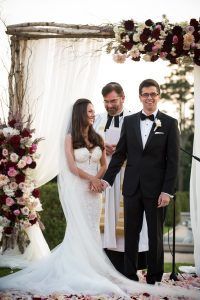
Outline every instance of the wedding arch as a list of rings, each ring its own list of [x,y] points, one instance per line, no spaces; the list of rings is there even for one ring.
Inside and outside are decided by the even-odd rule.
[[[80,25],[45,22],[25,23],[7,26],[7,34],[11,36],[11,66],[9,76],[9,118],[16,116],[25,119],[31,116],[32,126],[35,130],[35,137],[45,137],[44,141],[40,143],[38,151],[41,155],[38,161],[34,174],[37,186],[42,185],[57,175],[59,168],[57,157],[59,153],[59,149],[63,138],[62,134],[66,116],[70,115],[70,108],[75,98],[82,97],[92,98],[94,90],[96,72],[98,68],[102,50],[112,53],[115,61],[122,64],[126,59],[130,59],[134,62],[142,59],[153,62],[160,58],[175,63],[194,63],[194,89],[195,111],[195,127],[193,153],[199,157],[200,141],[200,103],[199,99],[200,95],[200,22],[192,18],[189,23],[173,24],[164,16],[160,23],[147,20],[143,23],[137,23],[132,20],[123,21],[115,25],[110,24],[102,26]],[[191,218],[194,237],[194,254],[197,273],[200,276],[200,236],[198,232],[200,225],[200,203],[198,199],[200,188],[198,181],[200,177],[200,163],[193,160],[192,164],[190,196]]]

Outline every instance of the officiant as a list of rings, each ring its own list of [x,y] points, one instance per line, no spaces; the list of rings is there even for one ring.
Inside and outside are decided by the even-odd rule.
[[[101,220],[101,228],[103,248],[114,266],[119,272],[123,273],[124,265],[124,224],[123,199],[121,189],[124,175],[125,165],[120,169],[122,170],[117,175],[114,184],[110,189],[106,189],[104,193],[103,206]],[[121,85],[116,82],[110,82],[103,87],[102,92],[106,112],[96,116],[94,127],[97,132],[104,138],[107,157],[107,163],[109,163],[113,153],[115,152],[117,142],[118,142],[124,117],[132,113],[124,107],[125,95]],[[146,219],[144,214],[143,226],[140,235],[138,263],[138,269],[142,269],[146,268],[146,256],[148,249],[148,240]]]

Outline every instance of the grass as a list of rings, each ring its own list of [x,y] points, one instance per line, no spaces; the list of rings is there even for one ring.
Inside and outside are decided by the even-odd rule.
[[[18,271],[20,269],[16,269],[4,268],[0,268],[0,277],[1,277],[14,273]]]

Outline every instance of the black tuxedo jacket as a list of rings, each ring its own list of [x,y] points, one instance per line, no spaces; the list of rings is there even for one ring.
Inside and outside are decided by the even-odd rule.
[[[178,168],[179,154],[179,133],[177,120],[159,111],[158,112],[156,118],[161,121],[161,126],[154,130],[156,126],[154,122],[144,149],[143,148],[140,127],[140,112],[129,116],[125,117],[122,127],[120,139],[118,143],[107,170],[103,178],[105,180],[112,186],[116,176],[125,160],[127,160],[123,185],[123,196],[130,196],[134,194],[139,184],[144,197],[158,197],[161,192],[164,192],[170,194],[174,194],[175,190],[176,180]]]

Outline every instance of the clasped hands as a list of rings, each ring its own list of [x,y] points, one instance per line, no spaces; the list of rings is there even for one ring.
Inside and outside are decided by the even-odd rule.
[[[108,184],[104,181],[94,176],[94,177],[91,178],[89,186],[90,191],[98,193],[101,193],[102,192],[107,188]]]

